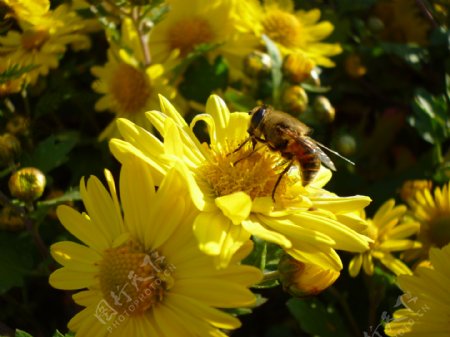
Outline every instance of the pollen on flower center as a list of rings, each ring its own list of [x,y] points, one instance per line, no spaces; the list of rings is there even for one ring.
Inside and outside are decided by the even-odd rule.
[[[114,98],[117,102],[119,104],[120,110],[128,114],[134,114],[139,112],[144,108],[147,101],[151,94],[151,86],[149,80],[146,75],[145,72],[135,68],[125,63],[120,63],[115,70],[110,85],[110,90]]]
[[[277,180],[279,176],[285,167],[285,162],[276,154],[266,149],[253,151],[250,146],[235,152],[213,152],[213,160],[206,163],[200,167],[199,176],[203,178],[211,188],[216,197],[227,195],[235,192],[242,191],[248,194],[251,198],[271,196]],[[282,195],[286,189],[286,183],[289,179],[287,174],[280,182],[276,190],[276,195]]]
[[[172,276],[173,266],[168,265],[164,257],[159,255],[157,251],[149,252],[145,252],[140,244],[136,242],[131,241],[119,247],[109,249],[104,252],[104,256],[99,266],[99,271],[100,287],[104,298],[108,303],[112,307],[119,313],[127,312],[128,315],[138,315],[143,313],[148,310],[153,306],[163,301],[165,293],[170,289],[173,284],[173,280]]]
[[[169,42],[172,49],[179,49],[182,57],[184,56],[193,50],[198,45],[210,42],[213,40],[214,36],[213,32],[209,23],[204,19],[198,17],[194,18],[190,18],[178,21],[169,31],[168,34]]]
[[[266,16],[262,22],[264,28],[265,34],[269,36],[273,40],[287,47],[293,47],[297,45],[300,37],[302,28],[300,23],[298,19],[292,14],[280,11],[274,11]]]
[[[47,30],[29,30],[24,32],[21,38],[21,42],[24,49],[29,50],[39,50],[42,46],[48,39],[49,38],[49,34]]]

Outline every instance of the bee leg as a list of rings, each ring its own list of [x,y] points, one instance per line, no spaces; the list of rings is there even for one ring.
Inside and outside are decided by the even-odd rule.
[[[280,174],[276,182],[272,191],[272,199],[275,203],[275,193],[277,188],[280,183],[282,178],[289,170],[293,164],[293,161],[290,161],[289,163]]]
[[[248,137],[245,141],[238,146],[232,153],[234,153],[238,151],[246,144],[247,144],[251,139],[253,144],[253,139],[250,137]],[[227,156],[231,154],[230,152]],[[254,149],[254,146],[253,147]]]

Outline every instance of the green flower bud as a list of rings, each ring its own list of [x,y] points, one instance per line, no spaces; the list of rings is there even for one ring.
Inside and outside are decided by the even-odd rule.
[[[329,123],[333,121],[335,117],[335,110],[328,99],[324,96],[317,96],[314,101],[313,108],[314,111],[318,119],[319,120],[323,122]]]
[[[270,74],[272,67],[272,61],[269,55],[260,51],[255,50],[249,54],[244,58],[244,73],[250,77],[254,78],[266,76]]]
[[[324,269],[317,265],[304,263],[296,260],[290,256],[286,254],[280,260],[278,267],[280,275],[280,281],[285,291],[296,297],[306,297],[316,295],[318,294],[333,284],[339,276],[340,272],[333,270]]]
[[[27,202],[35,200],[42,196],[45,188],[46,182],[45,175],[41,171],[36,168],[32,167],[27,167],[19,170],[12,175],[9,180],[8,185],[12,196]]]
[[[290,112],[294,114],[300,114],[304,112],[307,108],[308,104],[308,96],[305,90],[301,86],[297,85],[292,85],[287,87],[283,90],[282,97],[282,105],[285,110]]]
[[[20,154],[21,150],[21,145],[19,140],[13,135],[9,133],[6,133],[0,136],[0,165],[7,165],[14,161],[15,158]]]
[[[353,136],[352,136],[348,134],[344,134],[339,136],[336,143],[336,147],[339,153],[344,156],[346,157],[351,156],[355,153],[356,149],[356,141]]]

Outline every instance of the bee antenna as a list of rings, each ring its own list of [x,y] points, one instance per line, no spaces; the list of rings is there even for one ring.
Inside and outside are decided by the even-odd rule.
[[[331,149],[320,143],[316,141],[317,145],[318,145],[328,151],[339,157],[345,161],[352,165],[355,165],[355,163],[347,158],[338,153],[338,152]]]

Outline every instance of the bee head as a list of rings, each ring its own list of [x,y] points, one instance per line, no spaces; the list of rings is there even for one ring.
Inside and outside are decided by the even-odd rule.
[[[253,131],[258,128],[263,119],[265,115],[267,110],[267,106],[265,105],[261,105],[263,106],[258,106],[249,111],[249,115],[251,115],[250,125],[248,131],[251,135]]]

